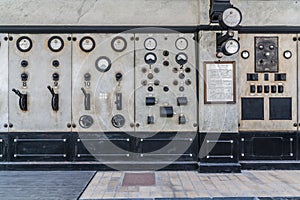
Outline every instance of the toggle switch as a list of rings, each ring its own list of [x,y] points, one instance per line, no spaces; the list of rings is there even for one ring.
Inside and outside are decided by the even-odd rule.
[[[27,96],[28,98],[27,94],[22,94],[19,90],[13,89],[11,90],[15,93],[17,93],[15,94],[19,96],[19,106],[22,111],[26,111],[28,110],[27,105]]]
[[[269,85],[264,85],[264,93],[269,93],[270,92],[270,88]]]
[[[276,93],[277,88],[276,85],[272,85],[271,88],[271,93]]]
[[[248,73],[247,76],[247,81],[258,81],[258,74],[252,74]]]
[[[160,117],[165,117],[169,118],[173,117],[174,113],[173,108],[172,106],[163,106],[161,107],[160,108]]]
[[[116,93],[116,101],[115,102],[117,111],[118,110],[122,110],[122,93]]]
[[[148,116],[147,119],[147,124],[154,124],[154,116]]]
[[[146,97],[145,104],[146,102],[146,106],[152,106],[156,104],[156,98],[154,97]]]
[[[22,73],[21,76],[22,81],[27,81],[28,79],[28,74],[26,73]]]
[[[83,88],[81,88],[82,91],[84,95],[84,106],[85,110],[90,110],[90,93],[87,93],[85,89]]]
[[[179,117],[178,122],[180,124],[186,124],[186,119],[185,115],[181,114]]]
[[[286,81],[286,74],[284,73],[278,73],[280,74],[275,74],[275,81]]]
[[[257,85],[257,93],[262,93],[262,85]]]
[[[85,73],[84,76],[84,80],[86,81],[90,81],[91,79],[91,74],[89,73]]]
[[[283,93],[284,91],[284,86],[282,85],[278,85],[278,93]]]
[[[47,87],[52,95],[51,105],[53,110],[56,111],[60,110],[59,109],[59,94],[55,93],[53,88],[50,87],[52,86],[47,86]]]
[[[179,106],[183,106],[188,104],[188,102],[187,97],[177,97],[177,105]]]

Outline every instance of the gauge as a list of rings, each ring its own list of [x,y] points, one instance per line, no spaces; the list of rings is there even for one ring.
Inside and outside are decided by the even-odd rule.
[[[221,22],[227,27],[232,27],[230,28],[236,27],[240,24],[242,20],[242,16],[241,11],[234,7],[232,7],[227,9],[222,13],[221,18]]]
[[[94,39],[88,36],[86,37],[84,37],[80,40],[79,45],[82,51],[87,52],[91,52],[95,47],[96,46],[95,43]]]
[[[94,122],[92,117],[88,115],[84,115],[80,117],[79,121],[79,125],[83,128],[90,128],[93,124]]]
[[[240,47],[240,45],[238,41],[234,39],[230,39],[226,41],[225,41],[223,45],[223,53],[228,56],[235,54],[239,51]]]
[[[175,45],[178,50],[185,50],[188,46],[188,42],[185,38],[181,37],[182,38],[178,38],[176,41]]]
[[[182,66],[182,65],[186,64],[188,60],[188,56],[184,53],[180,52],[182,53],[178,53],[175,58],[175,59],[178,64]]]
[[[144,43],[144,45],[145,49],[150,50],[150,51],[155,49],[157,45],[157,43],[155,39],[153,38],[147,38]]]
[[[249,58],[250,54],[247,50],[243,51],[242,51],[241,55],[243,59],[245,59]]]
[[[111,67],[111,62],[109,58],[104,56],[99,57],[96,61],[95,66],[96,64],[96,69],[101,72],[107,72]]]
[[[127,46],[127,44],[126,40],[122,37],[118,36],[119,37],[115,37],[111,42],[111,45],[112,49],[116,51],[117,52],[121,52],[125,50]]]
[[[31,50],[32,46],[32,40],[28,37],[25,36],[21,37],[17,40],[17,44],[16,44],[19,51],[23,52],[27,52]]]
[[[283,53],[284,57],[284,58],[289,59],[292,57],[292,52],[288,50],[284,51],[284,55]]]
[[[123,116],[119,114],[113,116],[111,121],[112,125],[116,128],[120,128],[124,126],[125,124],[125,120],[124,116]]]
[[[48,41],[48,46],[50,50],[54,52],[58,52],[62,50],[64,46],[64,42],[63,39],[57,36],[55,36],[51,37]]]
[[[145,62],[150,65],[154,64],[155,62],[156,64],[157,59],[156,55],[153,53],[150,52],[146,54],[144,58]]]

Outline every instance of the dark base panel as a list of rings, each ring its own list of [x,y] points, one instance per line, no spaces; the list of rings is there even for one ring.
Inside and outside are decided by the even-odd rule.
[[[238,163],[200,163],[199,169],[199,173],[240,173],[241,171],[241,165]]]
[[[240,161],[240,163],[242,167],[243,170],[300,170],[300,161],[271,161],[266,160],[262,161]]]

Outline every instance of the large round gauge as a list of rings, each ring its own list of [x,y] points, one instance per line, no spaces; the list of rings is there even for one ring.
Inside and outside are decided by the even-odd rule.
[[[236,27],[240,24],[242,20],[242,16],[241,11],[234,7],[232,7],[227,9],[222,13],[221,18],[221,20],[224,25],[231,28]]]
[[[228,56],[235,54],[239,51],[240,47],[240,45],[238,41],[234,39],[231,39],[227,40],[225,43],[224,41],[223,48],[223,53]]]
[[[105,56],[100,56],[102,57],[99,57],[96,61],[95,65],[97,70],[101,72],[107,72],[111,67],[111,62],[109,58]]]
[[[111,45],[112,49],[116,51],[117,52],[121,52],[125,50],[127,46],[127,42],[126,42],[125,38],[119,36],[115,37],[111,42]]]
[[[55,36],[51,37],[48,41],[48,46],[50,50],[54,52],[58,52],[62,50],[64,46],[64,42],[63,39],[57,36]]]
[[[188,46],[188,42],[185,38],[181,37],[177,39],[175,45],[178,50],[185,50]]]
[[[86,52],[90,52],[94,49],[96,45],[94,39],[88,36],[86,37],[84,37],[80,40],[79,45],[82,51]]]
[[[79,125],[83,128],[89,128],[93,125],[94,121],[92,117],[88,115],[84,115],[80,117],[79,121]]]
[[[155,49],[157,45],[157,43],[155,39],[153,38],[148,38],[144,41],[144,45],[145,49],[150,51]]]
[[[25,36],[21,37],[18,39],[16,44],[19,51],[23,52],[27,52],[31,50],[32,46],[32,41],[29,37]]]

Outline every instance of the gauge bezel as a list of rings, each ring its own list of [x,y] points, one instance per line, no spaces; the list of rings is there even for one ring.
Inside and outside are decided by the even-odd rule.
[[[57,52],[61,51],[64,47],[64,41],[61,37],[57,36],[55,36],[51,37],[48,41],[48,47],[51,51],[56,52]],[[53,49],[53,47],[51,47],[51,43],[54,39],[58,39],[61,43],[62,44],[60,48],[56,49]]]
[[[112,64],[110,59],[106,56],[100,56],[95,62],[95,66],[98,71],[102,72],[106,72],[110,70]],[[109,65],[108,66],[105,70],[103,70],[100,68],[99,68],[98,64],[99,60],[100,60],[103,59],[107,60]]]
[[[33,45],[32,41],[29,37],[25,36],[21,36],[20,39],[19,37],[16,43],[17,49],[22,52],[28,52],[32,49]],[[20,41],[24,39],[27,39],[29,41],[30,45],[28,49],[22,49],[19,45]]]
[[[238,42],[239,41],[233,38],[229,39],[228,40],[224,42],[224,49],[223,53],[228,56],[234,55],[235,54],[239,52],[240,48],[240,43]],[[235,53],[231,53],[227,51],[226,47],[226,43],[227,45],[229,41],[230,42],[231,41],[237,42],[235,43],[238,44],[238,48],[236,52]]]
[[[113,50],[117,52],[121,52],[125,50],[127,47],[127,42],[125,38],[120,36],[116,36],[118,37],[113,38],[111,42],[111,46]],[[119,39],[122,40],[124,43],[124,47],[121,49],[117,49],[114,47],[114,43],[117,42],[115,41]]]
[[[95,40],[91,37],[90,36],[86,36],[84,37],[80,40],[79,45],[80,49],[85,52],[88,53],[94,50],[96,46]],[[87,50],[83,48],[83,41],[86,40],[86,39],[91,40],[93,45],[91,49]]]
[[[178,38],[175,42],[175,46],[178,50],[182,51],[187,49],[189,44],[188,45],[188,40],[186,38],[182,37]],[[180,48],[178,48],[177,42],[181,39],[182,39],[186,41],[186,47],[182,49]]]
[[[222,12],[221,16],[221,20],[220,21],[222,22],[222,26],[223,25],[230,28],[234,28],[239,26],[242,21],[242,14],[240,10],[238,8],[234,7],[231,7],[226,9]],[[226,21],[225,19],[224,21],[224,15],[225,11],[230,10],[228,9],[233,9],[237,11],[239,13],[240,19],[238,23],[237,24],[237,25],[232,26],[227,24]]]
[[[149,51],[152,51],[156,49],[157,45],[157,41],[152,37],[149,37],[145,39],[144,44],[144,48]],[[155,41],[155,45],[154,48],[147,48],[146,45],[146,41],[148,40],[151,39]]]

